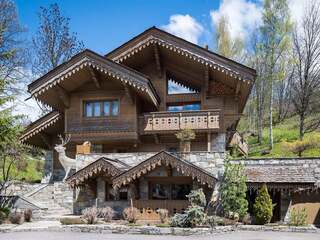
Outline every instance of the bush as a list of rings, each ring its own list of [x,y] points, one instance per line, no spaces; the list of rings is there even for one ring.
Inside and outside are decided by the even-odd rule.
[[[161,223],[165,223],[168,217],[168,210],[166,209],[158,209],[157,212],[159,215]]]
[[[12,224],[22,224],[24,219],[23,218],[23,214],[19,212],[14,212],[9,214],[9,219]]]
[[[8,217],[10,213],[10,208],[6,207],[2,207],[4,208],[0,208],[0,212],[3,212],[5,215],[5,217]]]
[[[255,223],[260,224],[265,224],[270,223],[273,213],[273,207],[272,200],[270,197],[266,184],[264,184],[259,191],[257,198],[256,197],[255,202],[253,208],[255,220]]]
[[[25,209],[23,213],[24,215],[24,220],[27,222],[31,222],[32,217],[33,213],[31,209]]]
[[[64,225],[70,225],[81,224],[85,224],[85,220],[79,217],[65,217],[60,219],[60,223]]]
[[[105,222],[110,222],[114,216],[115,215],[115,211],[110,207],[105,207],[103,208],[99,208],[98,211],[98,217],[103,218]]]
[[[187,216],[188,218],[187,214],[183,213],[184,214],[177,213],[171,218],[170,225],[170,226],[175,227],[190,227],[190,223],[187,220]]]
[[[206,207],[206,198],[204,193],[203,192],[202,188],[196,190],[192,190],[186,197],[188,198],[188,200],[192,206],[197,206]]]
[[[206,223],[212,228],[216,226],[224,226],[225,224],[224,219],[218,216],[214,215],[212,216],[208,216],[206,220]]]
[[[303,226],[307,225],[306,218],[307,220],[307,213],[305,208],[301,209],[301,210],[293,208],[290,212],[289,225],[296,226]]]
[[[247,213],[248,207],[248,202],[246,198],[247,187],[246,182],[246,177],[244,173],[244,168],[242,164],[232,164],[228,161],[226,161],[224,166],[225,168],[223,179],[220,187],[221,197],[221,202],[223,209],[224,213],[228,216],[229,212],[237,213],[241,219]]]
[[[203,207],[199,206],[192,206],[188,208],[186,212],[185,212],[187,216],[187,220],[188,226],[193,227],[197,227],[195,226],[202,225],[205,221],[205,215]]]
[[[88,224],[95,224],[97,221],[98,213],[98,209],[95,207],[89,207],[91,208],[87,208],[82,211],[83,216],[85,220],[86,220]]]
[[[245,225],[250,225],[252,222],[252,216],[251,218],[250,214],[246,214],[242,219],[242,223]]]
[[[123,215],[124,219],[128,221],[130,223],[136,223],[136,221],[137,221],[140,214],[139,210],[136,208],[132,207],[128,207],[123,210]]]
[[[0,212],[0,224],[2,224],[5,220],[7,217],[5,213],[1,211]]]

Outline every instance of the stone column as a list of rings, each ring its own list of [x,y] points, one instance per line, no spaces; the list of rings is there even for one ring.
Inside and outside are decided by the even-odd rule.
[[[99,177],[98,179],[97,177],[97,202],[99,207],[101,203],[102,205],[105,201],[106,192],[105,191],[106,187],[106,183],[104,179]]]
[[[43,183],[48,183],[52,180],[53,168],[53,150],[49,150],[45,152],[45,157],[44,172],[44,176],[41,181]]]
[[[224,133],[212,133],[211,136],[211,151],[216,152],[225,152],[226,146],[226,134]]]

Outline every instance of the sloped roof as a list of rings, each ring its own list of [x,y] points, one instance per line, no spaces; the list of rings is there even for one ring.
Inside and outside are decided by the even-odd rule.
[[[68,61],[58,66],[43,76],[28,85],[28,91],[35,97],[41,95],[49,89],[54,87],[67,80],[68,78],[82,69],[86,67],[91,67],[116,79],[132,87],[137,90],[147,93],[155,105],[159,105],[159,98],[155,90],[147,76],[126,66],[116,63],[90,50],[86,49],[73,57]]]
[[[155,27],[151,27],[114,50],[105,55],[106,57],[120,63],[126,59],[131,57],[148,46],[155,45],[168,49],[182,56],[184,56],[211,68],[223,72],[227,75],[252,85],[255,79],[256,74],[255,70],[232,60],[224,57],[209,50],[187,41]]]
[[[24,143],[25,142],[30,138],[35,135],[41,132],[49,127],[54,125],[57,121],[61,120],[61,114],[57,111],[52,111],[40,118],[35,121],[28,126],[26,128],[22,135],[19,137],[20,141]]]
[[[70,184],[71,188],[79,185],[83,183],[89,178],[98,174],[103,173],[104,173],[111,178],[116,176],[118,175],[129,168],[129,166],[119,160],[115,160],[103,157],[102,157],[97,160],[91,163],[78,171],[69,177],[68,177],[66,181]]]
[[[126,185],[131,182],[145,174],[153,170],[157,167],[165,165],[166,166],[170,166],[177,169],[177,171],[181,173],[186,176],[190,176],[195,179],[202,184],[206,184],[211,188],[217,180],[213,175],[201,168],[195,165],[190,162],[177,157],[165,151],[162,151],[158,153],[142,162],[117,176],[113,180],[113,185],[115,188],[119,188],[124,185]]]

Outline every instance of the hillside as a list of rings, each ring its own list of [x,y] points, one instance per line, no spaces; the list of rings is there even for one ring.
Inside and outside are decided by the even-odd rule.
[[[274,147],[272,151],[267,154],[263,154],[264,151],[268,150],[268,127],[265,127],[263,131],[263,141],[262,145],[257,144],[257,137],[250,136],[246,140],[249,145],[249,157],[292,157],[297,155],[285,150],[283,143],[284,141],[291,142],[297,140],[299,135],[298,130],[298,116],[288,118],[281,123],[274,126],[273,134],[274,136]],[[301,156],[308,157],[320,156],[320,147],[315,147],[305,151]],[[320,131],[318,130],[313,132],[305,134],[305,137],[320,137]]]

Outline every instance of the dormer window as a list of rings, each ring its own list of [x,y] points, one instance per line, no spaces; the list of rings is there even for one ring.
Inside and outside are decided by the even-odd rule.
[[[119,112],[119,101],[117,100],[91,100],[89,101],[85,101],[84,104],[84,117],[101,117],[118,116]]]

